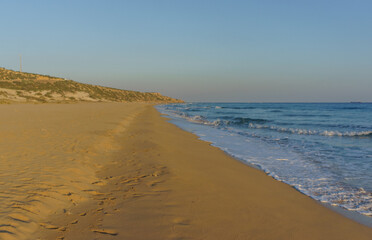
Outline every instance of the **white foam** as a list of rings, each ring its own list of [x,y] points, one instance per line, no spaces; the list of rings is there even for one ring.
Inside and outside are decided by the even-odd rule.
[[[372,131],[351,132],[344,132],[328,130],[321,131],[317,130],[302,129],[294,128],[287,128],[275,126],[258,124],[249,123],[248,127],[254,129],[267,129],[274,130],[280,132],[284,132],[294,134],[305,135],[309,135],[332,136],[337,136],[341,137],[344,136],[351,137],[372,136]]]

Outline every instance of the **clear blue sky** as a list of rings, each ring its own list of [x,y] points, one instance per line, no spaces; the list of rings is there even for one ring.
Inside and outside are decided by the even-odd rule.
[[[143,91],[157,91],[163,94],[189,101],[372,101],[372,1],[344,0],[261,0],[251,1],[187,0],[85,1],[35,1],[15,1],[1,1],[0,66],[12,69],[19,69],[19,54],[23,55],[23,70],[59,76],[86,83]]]

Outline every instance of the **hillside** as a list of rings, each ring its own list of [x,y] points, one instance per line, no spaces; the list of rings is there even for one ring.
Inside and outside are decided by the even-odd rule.
[[[45,75],[21,72],[0,68],[0,103],[25,102],[43,103],[56,102],[78,102],[82,101],[93,102],[151,102],[160,103],[167,102],[171,103],[183,101],[175,99],[161,95],[160,93],[144,92],[133,91],[116,89],[112,88],[80,83],[71,80]]]

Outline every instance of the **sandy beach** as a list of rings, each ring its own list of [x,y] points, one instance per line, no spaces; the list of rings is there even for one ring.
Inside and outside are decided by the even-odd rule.
[[[333,239],[372,239],[372,229],[357,223],[329,209],[285,184],[277,181],[258,170],[243,164],[218,149],[173,125],[150,104],[140,103],[80,103],[76,104],[24,104],[0,105],[0,205],[0,239],[160,239]]]

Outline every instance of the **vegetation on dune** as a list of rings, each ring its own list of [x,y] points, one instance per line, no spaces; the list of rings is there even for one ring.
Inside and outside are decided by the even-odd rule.
[[[10,70],[4,68],[0,68],[0,80],[6,80],[10,81],[15,80],[40,80],[59,81],[64,80],[64,79],[47,75],[37,74],[31,73],[21,72]]]
[[[11,94],[7,92],[3,89],[9,89],[15,91],[13,99],[21,99],[27,102],[56,102],[97,101],[126,102],[137,102],[141,101],[152,102],[183,102],[179,100],[164,96],[158,93],[148,93],[117,89],[93,85],[80,83],[70,80],[65,80],[60,78],[37,74],[16,72],[2,68],[0,68],[0,87],[3,91],[0,91],[0,97],[4,100],[10,100],[6,98]]]

